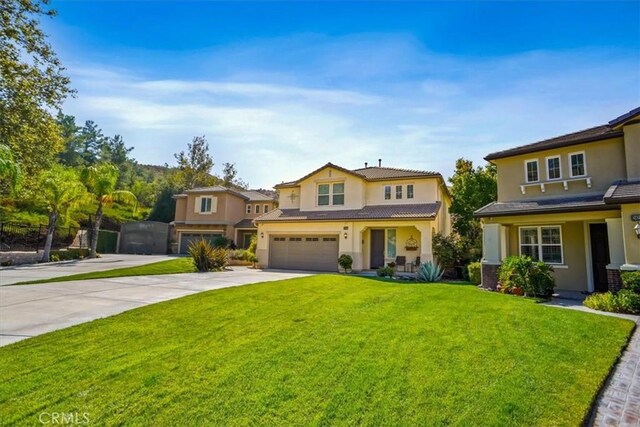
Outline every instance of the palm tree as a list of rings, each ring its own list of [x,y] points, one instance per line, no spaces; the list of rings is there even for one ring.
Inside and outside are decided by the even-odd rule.
[[[7,145],[0,144],[0,178],[7,178],[10,184],[11,190],[15,193],[22,176],[20,167],[17,161],[15,161],[12,151]]]
[[[109,163],[102,163],[86,168],[83,172],[83,180],[88,190],[97,202],[98,206],[95,215],[92,234],[90,257],[95,258],[97,254],[96,252],[98,236],[103,215],[103,209],[105,205],[109,205],[114,202],[118,202],[133,206],[135,211],[137,207],[137,198],[132,192],[123,190],[116,190],[119,173],[117,167]]]
[[[50,252],[55,231],[56,223],[60,215],[65,216],[78,207],[84,202],[88,200],[88,194],[85,188],[79,180],[78,174],[74,170],[58,165],[54,165],[51,169],[44,173],[42,181],[40,196],[44,198],[49,210],[49,217],[47,231],[47,236],[42,259],[42,262],[48,262],[50,257]]]

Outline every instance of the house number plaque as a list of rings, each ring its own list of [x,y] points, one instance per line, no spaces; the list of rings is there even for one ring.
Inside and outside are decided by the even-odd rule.
[[[634,221],[640,222],[640,214],[631,214],[631,220]]]

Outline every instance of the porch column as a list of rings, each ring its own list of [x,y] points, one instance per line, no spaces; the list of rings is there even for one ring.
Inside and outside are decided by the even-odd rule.
[[[416,224],[415,226],[420,233],[420,252],[421,262],[433,261],[432,242],[432,223],[428,222],[424,224]]]
[[[606,267],[607,273],[607,283],[610,291],[618,291],[622,286],[620,274],[620,268],[625,262],[625,256],[623,235],[622,220],[621,218],[613,218],[609,219],[606,219],[610,262]]]

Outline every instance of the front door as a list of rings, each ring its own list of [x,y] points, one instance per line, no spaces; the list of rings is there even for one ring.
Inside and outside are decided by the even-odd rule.
[[[370,259],[370,268],[375,269],[384,266],[384,244],[385,230],[371,230],[371,236]]]
[[[609,254],[607,224],[590,224],[590,234],[594,289],[597,292],[604,292],[608,291],[607,274],[606,266],[610,263]]]

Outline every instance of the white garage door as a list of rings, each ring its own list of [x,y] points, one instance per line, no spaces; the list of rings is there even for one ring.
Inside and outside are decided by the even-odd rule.
[[[338,254],[338,235],[316,236],[295,236],[271,236],[270,241],[270,260],[269,264],[270,268],[289,269],[320,271],[338,271],[338,266],[337,262]]]

